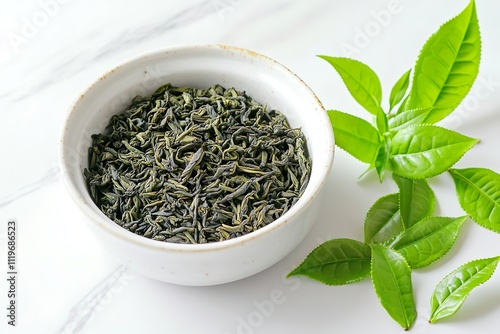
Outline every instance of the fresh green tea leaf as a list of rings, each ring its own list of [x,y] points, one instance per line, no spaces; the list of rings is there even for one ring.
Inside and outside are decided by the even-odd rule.
[[[382,182],[384,178],[387,168],[389,160],[389,149],[390,151],[389,145],[387,141],[384,141],[379,147],[376,158],[374,164],[375,164],[375,168],[379,177],[380,182]]]
[[[396,251],[378,244],[371,245],[372,251],[371,278],[377,295],[382,305],[391,317],[405,329],[409,329],[416,319],[417,314],[414,299],[411,275],[411,269],[403,256]]]
[[[322,244],[312,251],[300,265],[287,275],[289,276],[300,275],[314,279],[328,285],[342,285],[352,283],[360,280],[369,276],[370,272],[371,250],[369,246],[361,242],[349,239],[332,239]]]
[[[389,119],[388,124],[391,131],[396,131],[411,125],[418,125],[423,123],[433,108],[417,108],[415,109],[411,109],[400,112]]]
[[[405,96],[403,100],[400,104],[396,113],[396,115],[401,113],[408,109],[405,108],[409,99],[409,94]],[[415,108],[418,109],[422,109],[420,108]],[[392,114],[391,116],[393,116]],[[390,123],[389,125],[391,125]]]
[[[382,96],[382,90],[379,78],[373,70],[362,62],[348,58],[324,56],[318,56],[332,65],[341,77],[347,88],[355,100],[371,114],[376,115],[381,107],[380,107]]]
[[[468,168],[466,169],[450,169],[449,171],[454,181],[459,202],[464,211],[477,223],[482,226],[495,232],[500,233],[500,175],[494,171],[484,168]]]
[[[393,173],[393,178],[399,189],[399,202],[402,222],[404,227],[408,228],[425,218],[431,216],[434,211],[435,205],[435,195],[425,179],[415,180],[404,178]]]
[[[416,224],[402,232],[390,245],[405,257],[411,268],[415,269],[425,267],[444,256],[452,247],[458,235],[459,230],[467,216],[457,218],[445,217],[429,217],[422,220]]]
[[[467,7],[457,16],[441,26],[437,32],[430,37],[423,47],[414,68],[412,84],[408,102],[405,107],[406,110],[412,109],[434,107],[423,122],[431,124],[440,121],[454,110],[468,93],[477,76],[480,62],[481,45],[479,28],[474,1],[471,1]]]
[[[434,323],[444,318],[451,316],[457,312],[473,289],[489,280],[493,274],[498,264],[500,257],[490,257],[492,258],[481,259],[472,261],[461,266],[449,274],[438,284],[433,293],[430,304],[431,308],[430,322]]]
[[[389,129],[387,116],[384,111],[380,108],[379,107],[379,111],[377,113],[376,118],[376,122],[377,128],[380,134],[382,134],[386,133]]]
[[[390,94],[390,98],[389,100],[390,106],[389,110],[391,110],[402,100],[406,93],[409,86],[410,80],[410,74],[411,70],[409,70],[403,74],[398,80],[393,87]]]
[[[365,219],[364,228],[364,237],[365,243],[371,244],[374,243],[384,243],[394,238],[403,231],[403,226],[401,222],[399,207],[399,194],[395,193],[381,197],[375,202],[369,210]]]
[[[364,163],[372,163],[375,159],[380,143],[379,135],[376,129],[368,122],[355,116],[335,110],[328,110],[328,115],[332,125],[335,136],[335,141],[336,145]]]
[[[392,139],[392,147],[389,159],[389,167],[394,173],[406,178],[413,179],[420,179],[432,177],[442,173],[447,170],[452,166],[473,146],[477,143],[477,139],[471,138],[450,130],[431,125],[420,125],[407,127],[397,132]]]

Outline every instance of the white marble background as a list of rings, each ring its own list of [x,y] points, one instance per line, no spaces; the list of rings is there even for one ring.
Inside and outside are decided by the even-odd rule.
[[[369,280],[345,287],[328,287],[310,280],[282,278],[319,243],[333,237],[362,238],[362,223],[367,210],[379,196],[395,191],[391,183],[380,184],[372,177],[357,181],[365,167],[338,149],[319,221],[303,243],[284,260],[262,273],[238,282],[212,287],[186,287],[167,284],[137,276],[104,254],[89,233],[82,218],[67,195],[59,175],[58,160],[58,140],[68,107],[82,90],[105,71],[130,57],[155,48],[194,43],[225,43],[251,49],[278,60],[305,80],[327,107],[363,115],[332,68],[314,55],[322,54],[354,57],[373,67],[381,78],[386,98],[393,82],[413,64],[420,48],[431,33],[466,6],[468,1],[359,0],[273,1],[256,0],[124,1],[33,0],[27,1],[0,0],[0,269],[0,333],[299,333],[403,333],[379,305]],[[497,333],[500,316],[500,273],[472,294],[456,317],[437,325],[427,324],[428,302],[432,289],[445,274],[468,260],[500,254],[500,235],[482,229],[469,221],[464,227],[454,250],[441,264],[415,273],[414,280],[419,317],[411,333]],[[493,0],[476,0],[483,41],[482,65],[478,79],[470,94],[445,126],[483,140],[459,162],[458,167],[482,166],[500,171],[498,148],[500,120],[500,22],[500,4]],[[17,328],[6,325],[7,286],[4,278],[6,259],[6,223],[10,218],[18,221],[19,268]],[[438,196],[440,215],[463,215],[455,199],[452,181],[445,175],[430,181]]]

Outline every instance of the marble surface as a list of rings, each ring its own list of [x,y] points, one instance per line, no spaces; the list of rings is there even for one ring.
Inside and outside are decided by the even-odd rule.
[[[366,167],[338,149],[325,194],[319,220],[304,242],[282,261],[265,271],[241,281],[213,287],[189,287],[166,284],[138,276],[104,254],[86,227],[84,219],[69,198],[60,177],[58,162],[58,144],[61,128],[70,104],[93,80],[118,63],[145,51],[168,46],[204,43],[222,43],[248,48],[274,58],[295,72],[315,91],[326,107],[348,111],[361,116],[365,114],[349,95],[336,73],[315,55],[322,54],[353,57],[370,65],[380,75],[386,99],[393,82],[413,64],[420,48],[431,33],[466,6],[467,1],[360,0],[272,1],[257,0],[123,1],[30,0],[26,1],[3,1],[0,13],[0,158],[0,269],[0,333],[239,333],[403,333],[401,329],[380,306],[369,280],[343,287],[328,287],[307,279],[283,278],[318,244],[330,238],[344,237],[362,239],[363,220],[367,210],[377,198],[396,189],[390,181],[379,184],[373,176],[357,181]],[[427,324],[429,299],[433,288],[445,274],[465,262],[476,258],[500,255],[500,236],[467,221],[453,251],[437,265],[415,272],[413,277],[419,317],[410,333],[497,333],[500,313],[500,274],[496,274],[486,285],[474,291],[456,316],[436,325]],[[482,140],[456,166],[463,167],[481,166],[500,171],[498,148],[500,120],[500,67],[498,63],[500,27],[498,23],[499,3],[493,0],[479,0],[477,4],[483,43],[481,70],[475,85],[460,107],[443,125]],[[6,265],[7,223],[11,218],[17,220],[18,262],[18,310],[15,328],[7,325],[6,310],[7,300]],[[455,198],[452,181],[446,174],[430,180],[438,198],[438,214],[454,216],[463,214]]]

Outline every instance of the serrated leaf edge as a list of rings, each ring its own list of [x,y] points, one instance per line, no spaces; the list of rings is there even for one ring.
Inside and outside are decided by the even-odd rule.
[[[453,219],[453,223],[454,222],[462,218],[463,218],[462,222],[460,223],[458,227],[457,232],[454,236],[449,248],[439,257],[422,266],[412,266],[410,262],[404,255],[399,249],[394,249],[392,246],[396,240],[395,240],[397,237],[392,240],[390,248],[395,250],[397,251],[407,260],[408,264],[412,270],[421,269],[430,266],[434,263],[438,261],[447,255],[453,247],[454,246],[459,234],[460,230],[468,217],[470,217],[466,215],[457,217],[441,216],[432,216],[426,217],[421,220],[413,226],[417,225],[419,223],[424,220],[437,217],[440,218],[448,218]],[[401,234],[404,233],[403,231]]]
[[[291,271],[286,275],[286,279],[292,276],[302,276],[307,277],[316,281],[324,284],[328,286],[339,286],[346,285],[358,282],[370,276],[371,270],[371,258],[370,261],[370,271],[364,276],[357,279],[349,280],[344,283],[338,284],[332,284],[321,280],[309,275],[305,274],[298,273],[294,273],[308,258],[311,254],[319,248],[325,243],[334,240],[342,240],[355,241],[365,245],[369,246],[369,245],[363,242],[356,240],[348,238],[335,238],[326,241],[322,243],[309,252],[305,259]],[[371,247],[370,246],[370,251],[371,251]]]
[[[500,256],[495,256],[493,257],[476,259],[465,263],[456,268],[445,276],[436,286],[432,294],[431,299],[431,303],[434,296],[435,290],[444,282],[455,273],[459,271],[463,268],[466,267],[472,263],[487,260],[492,260],[491,264],[496,261],[495,267],[492,271],[488,278],[474,287],[467,293],[464,296],[463,301],[458,305],[457,312],[461,307],[462,305],[473,290],[487,282],[494,274],[498,266],[500,260]],[[429,322],[434,323],[440,320],[449,317],[456,313],[454,313],[447,316],[435,319],[432,314],[436,313],[436,310],[439,310],[439,306],[435,311],[430,313]],[[440,303],[441,306],[444,303]]]
[[[364,221],[363,227],[367,226],[366,225],[366,222],[369,216],[373,211],[374,210],[373,207],[376,203],[385,198],[392,196],[399,195],[399,194],[399,192],[397,192],[393,193],[387,194],[377,199],[372,205],[369,209],[365,216]],[[363,239],[367,245],[378,244],[385,244],[383,243],[367,242],[366,239],[366,230],[364,227],[363,232]],[[400,205],[399,200],[399,196],[398,197],[398,208]]]
[[[410,89],[411,77],[411,73],[413,69],[414,68],[410,68],[410,69],[402,74],[395,83],[392,88],[390,92],[389,99],[389,109],[390,111],[402,101],[407,95],[409,87]],[[407,86],[406,87],[402,96],[398,100],[396,97],[403,89],[400,88],[405,86]],[[401,86],[397,92],[394,91],[403,78],[404,78],[403,84]],[[392,100],[394,97],[397,101]]]
[[[372,262],[370,265],[371,270],[370,274],[372,273],[373,263],[373,246],[380,246],[388,248],[392,251],[400,255],[402,259],[403,263],[405,263],[407,267],[408,267],[410,271],[410,276],[412,271],[412,270],[405,257],[398,251],[389,247],[383,245],[377,244],[374,244],[369,246],[372,250]],[[372,279],[372,284],[377,297],[382,305],[383,306],[380,292],[377,289]],[[413,323],[409,324],[408,328],[407,328],[403,326],[404,329],[407,330],[412,326],[415,320],[414,318]],[[412,292],[414,295],[413,286],[413,282],[411,278],[410,277],[412,286],[411,287]],[[414,306],[416,306],[415,301],[414,299]],[[389,314],[391,318],[393,316]]]
[[[336,112],[348,115],[352,117],[356,117],[364,121],[371,126],[374,130],[378,132],[377,128],[364,119],[360,117],[335,109],[330,109],[326,111],[328,112],[326,113],[332,112]],[[350,156],[359,161],[363,163],[367,163],[359,159],[351,153],[348,150],[341,146],[336,143],[336,146],[346,153]],[[373,160],[375,160],[377,155],[376,153],[373,158]],[[382,145],[381,144],[379,141],[378,146]],[[332,128],[334,128],[334,126],[332,123]],[[336,131],[334,130],[333,130],[334,132]]]
[[[439,128],[444,130],[453,132],[469,139],[472,139],[474,142],[471,147],[470,147],[459,157],[455,163],[461,160],[464,155],[475,145],[480,142],[480,140],[476,138],[470,137],[461,133],[434,124],[424,123],[423,124],[409,125],[410,126],[403,128],[406,129],[414,127],[430,127]],[[425,177],[413,177],[403,176],[391,170],[391,172],[401,177],[406,178],[412,180],[419,180],[432,178],[445,172],[447,171],[445,171],[435,174],[431,174]],[[396,133],[400,131],[399,129]],[[450,166],[450,168],[448,170],[452,168]]]
[[[394,176],[396,176],[403,179],[407,179],[411,181],[418,181],[422,180],[426,181],[427,179],[428,178],[418,179],[410,179],[399,175],[394,173],[392,173],[392,178],[393,180],[396,184],[399,190],[399,194],[398,204],[401,209],[401,188],[399,184],[394,178]],[[436,196],[434,192],[428,183],[429,182],[426,182],[431,192],[432,196],[432,206],[431,204],[430,212],[419,221],[434,216],[431,214],[435,211],[436,203]],[[401,216],[403,227],[405,230],[411,227],[411,226],[407,227],[404,222],[403,217]],[[414,225],[418,223],[417,221]]]
[[[419,124],[406,124],[404,123],[395,127],[391,127],[390,121],[389,124],[389,131],[395,133],[401,130],[411,126],[424,125],[436,125],[433,123],[426,123],[425,124],[425,120],[434,107],[418,107],[416,108],[415,108],[404,110],[390,118],[391,119],[400,115],[404,113],[415,111],[419,111],[429,109],[429,111],[423,120],[424,122]]]
[[[357,100],[352,94],[349,88],[349,86],[344,79],[344,77],[339,73],[338,73],[339,71],[336,66],[335,66],[328,61],[327,58],[341,59],[356,62],[364,66],[365,66],[373,72],[377,78],[380,89],[382,89],[381,83],[379,78],[375,71],[369,66],[366,64],[358,60],[347,57],[339,57],[323,55],[316,55],[320,58],[328,62],[336,70],[340,77],[342,81],[353,98],[360,106],[371,114],[376,116],[376,113],[375,113],[361,105]],[[380,107],[381,101],[379,101],[369,92],[358,82],[359,86],[363,88],[367,94],[367,96],[371,96],[373,100],[377,102],[379,109]],[[342,70],[344,70],[343,67]]]
[[[432,38],[437,34],[442,27],[448,24],[462,14],[469,6],[472,2],[473,8],[473,12],[476,12],[476,5],[474,0],[471,0],[466,7],[457,14],[446,21],[440,25],[438,29],[425,41],[418,55],[416,60],[415,65],[412,69],[414,71],[416,64],[420,61],[422,54],[422,49],[429,41]],[[411,88],[414,82],[415,71],[411,77],[410,86],[410,91],[408,94],[408,100],[403,102],[406,104],[411,100],[411,92],[412,94]],[[479,42],[480,49],[479,50],[479,56],[481,59],[482,53],[482,41],[480,37]],[[472,84],[464,96],[467,96],[472,88]],[[407,110],[404,106],[403,111]],[[479,25],[478,28],[480,33]],[[481,60],[478,61],[481,63]],[[426,120],[428,116],[427,114]]]
[[[498,231],[491,227],[479,222],[479,219],[473,215],[467,213],[472,220],[478,225],[488,230],[496,233],[500,233],[500,231]],[[459,171],[462,169],[455,168],[450,168],[448,171],[452,176],[454,171]],[[468,212],[467,211],[462,203],[463,202],[459,200],[460,207],[466,212]],[[493,173],[498,174],[498,173],[493,170],[486,168],[479,168],[481,169],[489,171]],[[481,189],[480,192],[484,193]],[[464,169],[468,169],[470,168],[466,168]],[[453,175],[452,178],[453,180]]]

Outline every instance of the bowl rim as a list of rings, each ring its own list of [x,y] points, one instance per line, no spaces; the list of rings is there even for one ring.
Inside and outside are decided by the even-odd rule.
[[[198,252],[219,250],[236,246],[241,246],[250,241],[264,236],[275,230],[282,228],[293,218],[300,215],[318,195],[325,184],[332,167],[335,148],[334,134],[326,111],[319,99],[308,85],[297,75],[281,63],[269,57],[248,49],[224,44],[186,44],[182,45],[161,48],[141,53],[125,60],[105,72],[84,89],[70,105],[63,124],[59,144],[59,162],[63,180],[67,190],[74,201],[83,213],[92,221],[92,225],[96,225],[107,233],[125,242],[152,249],[158,249],[166,251],[191,252]],[[307,198],[301,196],[295,204],[283,216],[256,230],[241,236],[221,241],[199,244],[184,244],[159,241],[135,234],[123,228],[107,217],[93,202],[89,203],[81,194],[79,188],[72,179],[67,162],[67,156],[65,152],[65,141],[71,120],[75,117],[78,105],[84,98],[87,93],[92,90],[94,86],[117,71],[136,62],[149,57],[154,58],[162,55],[166,57],[170,54],[192,51],[198,49],[217,50],[217,52],[226,52],[235,53],[239,56],[245,55],[271,66],[275,66],[286,73],[291,79],[295,80],[316,104],[316,108],[323,112],[316,113],[318,117],[322,117],[324,125],[331,130],[326,132],[323,139],[329,155],[325,165],[319,167],[319,180]],[[306,189],[310,187],[309,183]]]

